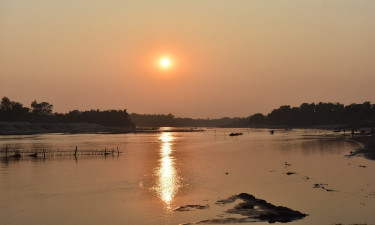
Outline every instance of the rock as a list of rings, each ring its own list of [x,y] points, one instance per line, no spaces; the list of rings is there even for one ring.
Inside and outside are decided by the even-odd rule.
[[[239,223],[262,222],[266,222],[270,223],[281,222],[283,223],[301,219],[308,215],[286,207],[280,206],[276,206],[262,199],[259,199],[254,196],[250,194],[244,193],[240,194],[231,196],[231,197],[217,201],[216,204],[220,205],[224,205],[233,203],[239,200],[241,201],[232,208],[226,210],[226,213],[231,214],[238,214],[244,217],[234,217],[218,218],[203,220],[191,223],[187,223],[183,225],[198,224],[220,224]],[[174,210],[177,211],[190,211],[197,208],[200,209],[207,208],[205,207],[201,208],[201,205],[185,205]]]
[[[225,204],[232,203],[239,199],[244,202],[239,203],[233,208],[227,210],[227,213],[234,214],[239,214],[248,218],[244,221],[266,221],[270,223],[279,222],[289,222],[295,220],[304,218],[307,214],[302,213],[283,206],[276,206],[262,199],[259,199],[254,196],[250,194],[244,193],[240,193],[242,194],[232,196],[226,199],[221,200],[217,201],[217,204]],[[234,222],[232,217],[229,221]]]

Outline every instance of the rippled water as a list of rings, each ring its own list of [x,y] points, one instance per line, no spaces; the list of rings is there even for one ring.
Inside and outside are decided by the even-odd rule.
[[[0,145],[2,152],[7,145],[10,152],[16,149],[22,151],[38,150],[45,148],[47,152],[70,151],[64,155],[48,154],[45,159],[41,155],[35,159],[24,155],[20,160],[9,159],[0,161],[0,212],[1,224],[13,225],[26,224],[91,224],[179,224],[217,218],[234,217],[225,213],[226,208],[215,204],[217,200],[223,199],[235,194],[246,192],[274,204],[288,207],[310,215],[304,218],[289,224],[334,224],[375,223],[375,178],[374,174],[375,162],[358,157],[349,158],[344,156],[358,146],[327,131],[305,130],[277,131],[271,136],[268,130],[256,129],[209,129],[204,132],[192,132],[188,133],[176,132],[107,135],[103,134],[63,135],[56,134],[23,136],[0,136]],[[118,149],[123,153],[105,156],[78,154],[76,158],[72,156],[76,145],[79,152],[88,149]],[[207,209],[184,212],[172,211],[177,207],[188,204],[210,205]],[[327,184],[323,187],[336,191],[329,192],[321,188],[314,188],[314,184]],[[229,132],[244,132],[243,136],[229,137]],[[289,171],[297,174],[287,175]]]

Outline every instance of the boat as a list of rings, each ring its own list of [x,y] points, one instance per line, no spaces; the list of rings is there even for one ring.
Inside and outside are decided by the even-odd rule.
[[[229,136],[238,136],[243,135],[243,133],[230,133]]]
[[[36,152],[27,156],[36,158],[37,157],[37,153]]]

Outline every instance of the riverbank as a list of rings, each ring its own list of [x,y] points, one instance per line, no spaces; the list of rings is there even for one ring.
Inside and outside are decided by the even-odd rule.
[[[0,135],[29,135],[34,134],[57,133],[67,133],[71,134],[80,133],[128,133],[136,131],[132,128],[111,127],[98,124],[86,123],[40,123],[18,122],[0,122]]]
[[[110,134],[123,133],[149,133],[172,132],[199,132],[204,131],[203,129],[191,128],[174,128],[170,127],[162,128],[148,128],[144,127],[138,128],[131,128],[113,127],[90,123],[40,123],[18,122],[0,122],[0,135],[22,135],[43,134],[54,133],[73,134],[96,133],[106,133]]]
[[[362,155],[366,158],[371,160],[375,160],[375,135],[373,134],[370,134],[366,135],[355,135],[350,139],[355,142],[356,142],[361,146],[353,152],[352,151],[352,155]]]

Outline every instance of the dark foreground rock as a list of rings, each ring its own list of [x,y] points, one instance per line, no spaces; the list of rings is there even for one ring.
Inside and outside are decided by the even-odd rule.
[[[301,219],[308,215],[298,211],[282,206],[276,206],[264,200],[256,198],[253,195],[245,193],[240,193],[242,194],[232,196],[226,199],[220,200],[215,203],[218,205],[224,205],[237,202],[237,200],[241,201],[232,208],[226,210],[226,213],[231,214],[237,214],[243,216],[242,218],[233,217],[223,218],[218,218],[198,221],[193,223],[188,223],[184,225],[193,224],[218,224],[239,223],[262,222],[274,223],[277,222],[285,223]]]
[[[320,183],[322,184],[314,184],[314,185],[313,189],[314,188],[322,189],[328,192],[337,192],[339,191],[329,188],[328,189],[328,184],[324,184]]]
[[[291,221],[303,218],[308,215],[282,206],[276,206],[264,200],[255,198],[252,194],[242,193],[241,194],[232,196],[227,199],[221,200],[216,203],[219,204],[226,204],[234,201],[238,199],[244,201],[238,204],[234,208],[227,210],[228,213],[237,214],[262,221],[266,221],[270,223],[279,222],[291,222]]]

